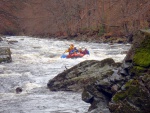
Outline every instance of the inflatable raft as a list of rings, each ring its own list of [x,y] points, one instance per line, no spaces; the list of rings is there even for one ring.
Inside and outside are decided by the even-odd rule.
[[[60,57],[62,58],[80,58],[84,56],[86,54],[78,53],[74,53],[72,54],[66,55],[64,54]]]
[[[70,54],[65,57],[67,58],[80,58],[84,56],[86,54],[77,53],[73,53],[75,54]]]

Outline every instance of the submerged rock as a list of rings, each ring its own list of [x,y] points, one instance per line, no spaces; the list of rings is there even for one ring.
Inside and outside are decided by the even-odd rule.
[[[17,95],[18,94],[22,92],[22,88],[21,87],[17,87],[16,90]]]

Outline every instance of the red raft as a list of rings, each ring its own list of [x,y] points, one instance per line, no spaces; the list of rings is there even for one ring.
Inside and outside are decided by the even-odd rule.
[[[65,57],[67,58],[80,58],[84,56],[86,54],[78,53],[72,53],[74,54],[70,54]]]

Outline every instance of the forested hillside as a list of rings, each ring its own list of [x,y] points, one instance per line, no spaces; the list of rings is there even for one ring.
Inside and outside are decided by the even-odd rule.
[[[0,0],[0,34],[5,35],[19,35],[42,36],[49,36],[49,37],[53,36],[57,37],[62,36],[76,36],[84,34],[88,36],[97,35],[97,36],[108,35],[115,35],[120,36],[130,34],[137,30],[137,29],[150,27],[149,25],[150,19],[150,0]]]

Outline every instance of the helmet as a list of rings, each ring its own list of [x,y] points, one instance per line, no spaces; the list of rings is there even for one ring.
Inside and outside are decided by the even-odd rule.
[[[70,46],[75,46],[72,44],[70,44]]]

